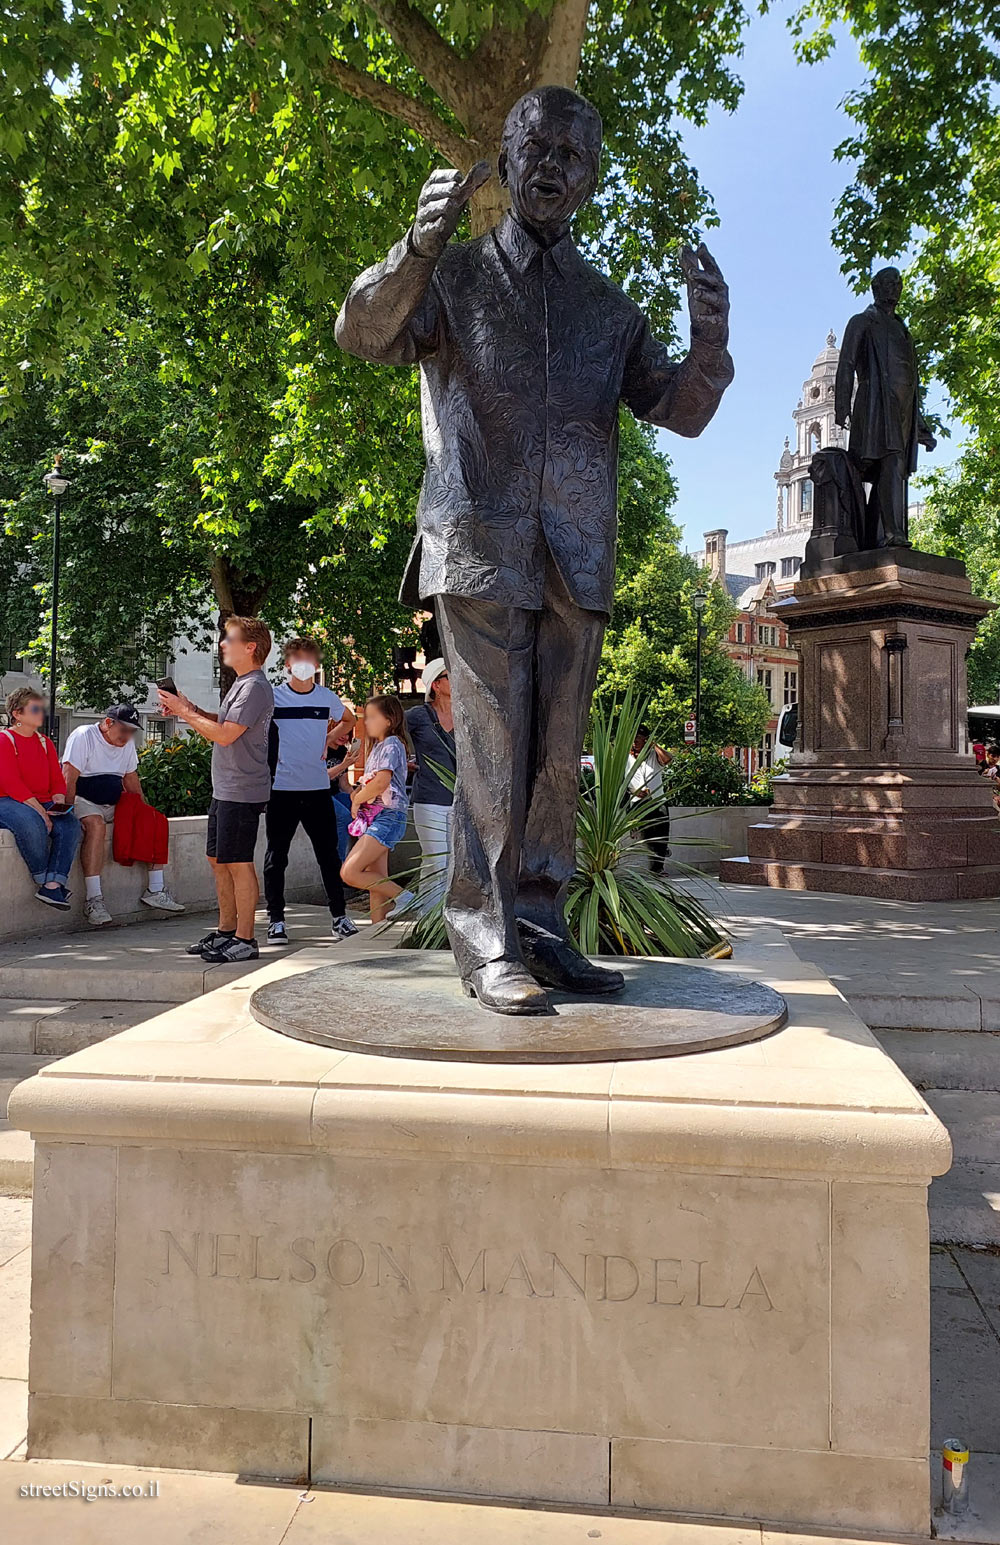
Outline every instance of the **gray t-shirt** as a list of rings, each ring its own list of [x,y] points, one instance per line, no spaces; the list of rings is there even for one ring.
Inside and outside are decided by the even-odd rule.
[[[234,722],[245,726],[244,732],[228,747],[214,742],[212,757],[212,786],[215,799],[243,803],[267,803],[271,790],[271,775],[268,760],[268,733],[274,705],[273,689],[262,671],[256,670],[237,678],[224,699],[217,714],[219,723]]]

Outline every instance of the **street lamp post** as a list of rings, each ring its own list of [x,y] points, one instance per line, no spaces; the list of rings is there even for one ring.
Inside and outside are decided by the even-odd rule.
[[[703,614],[708,598],[707,592],[699,587],[692,597],[696,618],[696,685],[695,708],[695,746],[699,747],[701,736],[702,655]]]
[[[62,499],[69,487],[71,480],[62,469],[62,456],[57,454],[53,469],[43,479],[47,489],[54,499],[53,545],[52,552],[52,586],[49,705],[48,726],[49,737],[57,744],[56,727],[57,666],[61,512]]]

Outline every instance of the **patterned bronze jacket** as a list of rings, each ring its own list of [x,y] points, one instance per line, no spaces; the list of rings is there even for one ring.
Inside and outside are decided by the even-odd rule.
[[[688,355],[678,364],[625,293],[585,261],[568,234],[547,251],[508,213],[494,230],[479,239],[450,243],[436,262],[415,252],[409,234],[353,284],[337,320],[336,337],[342,348],[366,360],[401,365],[420,364],[426,469],[417,513],[417,536],[399,599],[410,605],[440,593],[477,597],[529,610],[542,607],[546,543],[573,598],[583,609],[611,612],[617,519],[618,403],[623,400],[637,417],[693,438],[709,423],[734,372],[728,350],[694,336]]]

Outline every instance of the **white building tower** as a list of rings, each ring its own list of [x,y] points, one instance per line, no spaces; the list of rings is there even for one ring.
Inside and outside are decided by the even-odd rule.
[[[754,537],[728,542],[726,530],[718,527],[705,534],[705,545],[697,560],[718,576],[735,599],[763,580],[772,580],[779,592],[788,591],[795,582],[811,530],[813,487],[808,473],[812,456],[818,449],[846,445],[846,435],[835,423],[835,381],[839,355],[835,333],[830,330],[823,351],[817,357],[792,416],[795,424],[794,441],[786,437],[775,479],[778,488],[775,524]]]
[[[809,464],[814,453],[821,448],[845,446],[845,432],[835,423],[835,380],[839,356],[836,335],[831,329],[827,337],[826,347],[817,357],[793,415],[795,422],[795,445],[793,450],[787,437],[775,479],[778,486],[777,509],[777,527],[780,532],[812,526],[812,484],[809,478]]]

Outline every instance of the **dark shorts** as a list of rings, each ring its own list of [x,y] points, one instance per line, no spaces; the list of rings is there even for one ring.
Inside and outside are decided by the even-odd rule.
[[[260,817],[266,808],[266,803],[247,803],[234,801],[218,800],[213,797],[209,805],[207,828],[206,855],[220,863],[253,863]]]

